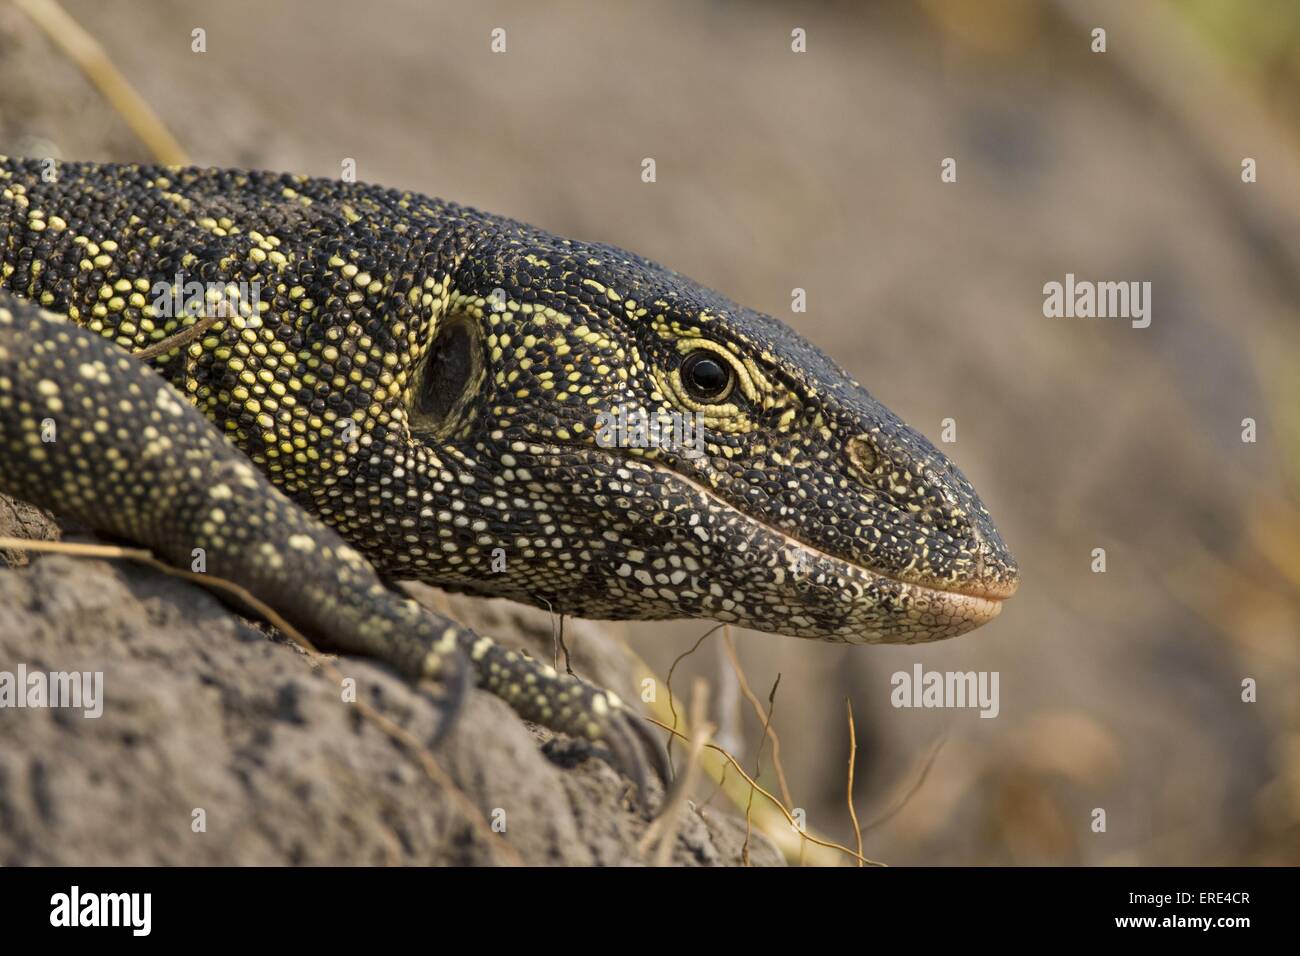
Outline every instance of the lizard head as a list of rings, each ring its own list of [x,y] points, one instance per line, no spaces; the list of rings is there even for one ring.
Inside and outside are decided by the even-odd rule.
[[[618,249],[563,240],[530,230],[503,244],[504,250],[467,259],[452,278],[446,309],[407,394],[412,434],[432,447],[459,484],[458,495],[428,530],[441,538],[441,558],[425,576],[447,587],[513,597],[560,612],[595,618],[708,618],[768,631],[854,643],[927,641],[961,634],[991,619],[1018,584],[1018,568],[972,486],[948,459],[812,345],[774,318],[746,309],[675,273]]]

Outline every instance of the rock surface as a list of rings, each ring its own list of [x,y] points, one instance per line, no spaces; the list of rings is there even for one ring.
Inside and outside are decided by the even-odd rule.
[[[103,673],[103,715],[92,719],[73,709],[0,709],[0,864],[536,864],[619,865],[646,862],[636,846],[649,823],[631,803],[628,782],[579,744],[523,723],[504,703],[474,690],[455,729],[433,755],[480,817],[472,823],[459,802],[429,777],[420,761],[343,700],[343,690],[295,646],[249,622],[194,585],[130,563],[43,555],[25,567],[0,570],[0,671],[87,671]],[[421,740],[430,739],[438,712],[432,699],[381,666],[340,657],[333,666],[356,683],[357,696]],[[682,811],[671,861],[689,866],[740,862],[744,822],[723,811],[687,806]],[[549,615],[504,602],[447,597],[452,613],[503,641],[549,657]],[[577,671],[634,699],[626,682],[634,662],[624,647],[594,627],[570,624],[568,641]],[[0,535],[31,529],[41,521],[0,498]],[[777,852],[757,834],[750,839],[751,863],[780,863]],[[205,829],[196,833],[196,811],[201,811]]]

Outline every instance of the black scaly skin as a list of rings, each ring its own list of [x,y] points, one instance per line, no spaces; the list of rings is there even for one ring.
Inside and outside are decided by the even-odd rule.
[[[1019,582],[1016,566],[971,486],[948,460],[812,346],[775,319],[747,310],[673,272],[615,248],[558,238],[535,228],[406,191],[266,173],[0,159],[0,488],[189,564],[193,548],[205,548],[209,570],[246,587],[308,632],[342,650],[376,656],[410,675],[451,681],[466,657],[480,683],[531,719],[609,746],[622,765],[638,771],[637,723],[612,693],[590,689],[393,595],[378,578],[408,578],[595,618],[706,617],[793,635],[859,643],[924,641],[958,635],[992,618]],[[596,441],[597,416],[624,405],[659,417],[700,413],[706,434],[701,455],[670,447],[604,447]],[[167,316],[157,293],[178,281],[244,293],[213,305],[221,319],[190,343],[145,363],[129,356],[194,325],[194,315]],[[721,391],[704,395],[689,370],[701,354],[727,382]],[[70,321],[42,319],[19,298]],[[47,420],[57,425],[57,441],[40,441]]]

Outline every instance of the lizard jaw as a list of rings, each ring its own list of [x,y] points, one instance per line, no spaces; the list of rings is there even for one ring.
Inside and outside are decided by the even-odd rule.
[[[651,552],[639,567],[625,563],[631,551],[610,560],[620,569],[608,581],[620,594],[617,613],[611,613],[611,603],[578,601],[566,613],[599,619],[638,617],[645,620],[681,618],[711,619],[768,632],[851,644],[924,643],[959,636],[987,623],[1001,612],[1001,601],[1016,589],[1014,584],[993,587],[978,580],[962,591],[933,582],[910,581],[829,553],[744,512],[696,480],[667,465],[623,449],[564,443],[552,449],[655,476],[655,500],[675,500],[700,519],[690,528],[706,549],[706,556],[691,549],[697,560],[707,559],[706,570],[674,587],[684,599],[669,605],[661,595],[667,580],[654,581],[654,561],[669,554]],[[557,609],[570,602],[553,593],[546,598]],[[628,548],[646,553],[645,544],[629,539]],[[643,576],[643,591],[637,591],[638,574]],[[517,599],[537,603],[523,593]]]
[[[701,498],[706,511],[727,511],[732,522],[745,525],[760,550],[781,555],[786,568],[806,567],[805,577],[814,581],[820,575],[836,582],[850,606],[843,625],[826,630],[818,626],[791,629],[790,624],[810,617],[794,613],[781,626],[769,626],[759,621],[740,621],[742,625],[785,634],[858,644],[877,643],[922,643],[958,636],[987,623],[1000,614],[1003,600],[1016,591],[1016,583],[999,587],[976,582],[961,590],[913,582],[830,554],[738,509],[693,479],[669,468],[648,466],[668,482],[677,482]],[[792,573],[786,570],[776,582],[783,583]]]

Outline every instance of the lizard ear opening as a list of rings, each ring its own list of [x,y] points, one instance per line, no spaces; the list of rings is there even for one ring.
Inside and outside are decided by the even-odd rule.
[[[430,433],[437,437],[445,437],[453,433],[464,421],[471,401],[483,379],[484,367],[480,338],[477,326],[469,317],[452,316],[441,324],[415,380],[410,408],[412,431]]]

